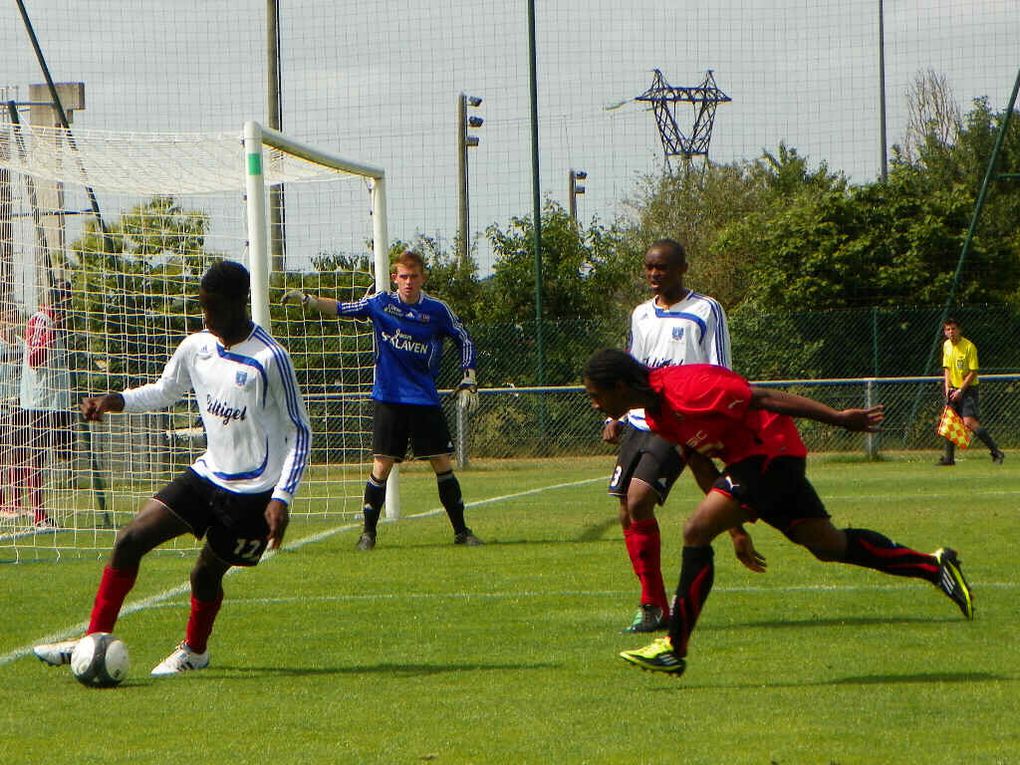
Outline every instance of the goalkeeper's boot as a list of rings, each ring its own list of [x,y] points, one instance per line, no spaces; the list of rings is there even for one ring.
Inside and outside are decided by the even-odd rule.
[[[360,536],[356,544],[356,549],[360,551],[369,551],[375,548],[376,536],[375,532],[364,531]]]
[[[666,629],[668,625],[668,619],[661,608],[653,604],[646,604],[642,603],[639,607],[630,625],[621,631],[623,633],[648,633],[655,632]]]
[[[33,647],[33,652],[36,657],[47,665],[54,666],[66,665],[70,663],[72,654],[79,640],[78,639],[77,639],[37,645]]]
[[[194,652],[183,640],[174,651],[151,671],[151,675],[155,677],[170,676],[193,670],[202,669],[209,665],[209,652],[199,653]]]
[[[1001,449],[997,449],[991,452],[991,458],[994,464],[1002,464],[1005,458],[1005,454]]]
[[[973,596],[971,590],[962,573],[961,566],[956,551],[950,548],[941,548],[933,553],[939,564],[939,578],[936,584],[943,592],[957,604],[966,619],[972,620],[974,616]]]
[[[480,546],[484,544],[482,540],[476,536],[474,534],[470,528],[466,528],[461,531],[455,533],[454,538],[454,545],[462,545],[471,547],[476,546]]]
[[[643,648],[621,652],[619,656],[629,663],[644,670],[665,673],[678,677],[684,673],[686,666],[685,659],[677,655],[673,649],[671,639],[667,636],[657,639]]]

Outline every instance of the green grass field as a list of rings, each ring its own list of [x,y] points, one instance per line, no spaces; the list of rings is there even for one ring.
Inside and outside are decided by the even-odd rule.
[[[976,451],[954,469],[935,468],[935,453],[865,463],[846,457],[814,458],[808,471],[838,525],[873,528],[917,549],[956,546],[976,595],[977,620],[966,623],[952,603],[929,584],[816,561],[764,525],[750,528],[770,564],[768,574],[756,575],[738,566],[725,539],[717,541],[715,588],[692,641],[687,673],[679,680],[630,669],[615,654],[648,641],[618,632],[632,616],[638,592],[604,484],[612,458],[478,463],[460,474],[474,530],[489,544],[472,550],[453,546],[445,515],[411,516],[438,507],[432,475],[418,465],[403,471],[404,521],[382,526],[376,551],[355,552],[356,529],[292,524],[284,551],[226,580],[227,597],[211,642],[212,664],[207,671],[156,681],[147,672],[181,639],[187,615],[188,554],[148,557],[116,631],[131,648],[133,673],[117,690],[87,690],[65,669],[46,668],[28,653],[33,642],[70,635],[86,619],[103,562],[91,559],[0,566],[4,603],[0,632],[0,750],[3,763],[762,763],[1020,763],[1020,663],[1016,540],[1020,529],[1020,463],[995,467]],[[693,482],[685,475],[661,515],[667,588],[675,587],[680,525],[696,499]]]

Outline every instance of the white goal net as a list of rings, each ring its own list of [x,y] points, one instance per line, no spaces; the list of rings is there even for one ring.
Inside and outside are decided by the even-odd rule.
[[[105,549],[143,501],[201,454],[205,441],[194,400],[185,400],[169,410],[141,415],[108,415],[102,423],[85,424],[78,415],[79,398],[153,381],[183,336],[202,327],[196,292],[201,275],[215,260],[230,258],[247,264],[253,277],[252,315],[290,350],[312,421],[314,455],[291,513],[296,522],[337,524],[360,513],[371,431],[372,337],[369,324],[306,317],[299,309],[278,304],[283,291],[294,287],[344,300],[356,299],[373,290],[381,266],[385,275],[386,238],[382,172],[302,145],[250,122],[236,134],[140,134],[42,128],[0,117],[0,561]],[[192,547],[195,541],[183,537],[176,549]]]

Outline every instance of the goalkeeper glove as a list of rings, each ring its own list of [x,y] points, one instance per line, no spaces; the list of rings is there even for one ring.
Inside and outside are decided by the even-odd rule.
[[[299,303],[302,307],[306,307],[310,301],[312,297],[297,289],[291,289],[282,295],[280,302],[284,305],[292,302],[295,303]]]
[[[477,408],[478,404],[478,398],[476,378],[474,369],[465,369],[464,376],[457,388],[458,404],[462,411],[470,413],[474,412]]]

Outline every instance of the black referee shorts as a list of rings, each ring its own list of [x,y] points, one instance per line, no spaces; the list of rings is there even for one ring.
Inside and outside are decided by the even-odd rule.
[[[969,417],[980,421],[979,396],[979,390],[972,386],[965,389],[960,397],[955,401],[946,403],[961,417]]]

